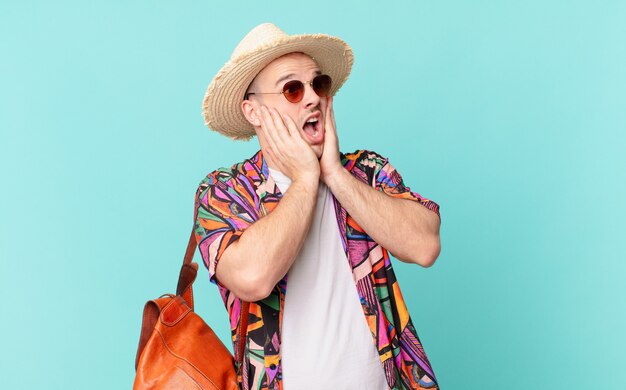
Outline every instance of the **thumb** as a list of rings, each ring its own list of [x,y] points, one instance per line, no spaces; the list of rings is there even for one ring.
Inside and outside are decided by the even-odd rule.
[[[328,96],[327,99],[327,101],[325,113],[325,124],[328,125],[332,125],[331,114],[332,116],[332,106],[333,98],[332,96]]]

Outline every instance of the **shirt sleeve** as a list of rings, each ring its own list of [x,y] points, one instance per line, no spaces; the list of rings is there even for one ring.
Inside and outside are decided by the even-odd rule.
[[[376,175],[376,188],[393,197],[411,200],[418,202],[437,214],[440,219],[439,205],[434,201],[422,196],[418,192],[413,191],[405,184],[401,175],[389,161],[388,159],[383,157],[382,160],[382,166],[378,171]]]
[[[216,269],[226,248],[238,239],[252,222],[246,209],[243,194],[238,193],[238,188],[233,184],[235,180],[222,181],[215,175],[209,175],[200,185],[197,190],[195,200],[195,234],[201,256],[208,270],[211,283],[224,287],[216,278]]]

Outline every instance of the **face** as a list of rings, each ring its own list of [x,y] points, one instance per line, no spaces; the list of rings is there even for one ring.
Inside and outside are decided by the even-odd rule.
[[[319,159],[322,155],[324,143],[324,111],[326,99],[318,96],[307,82],[311,81],[315,76],[321,73],[315,61],[310,57],[302,53],[290,53],[275,60],[266,66],[257,76],[247,92],[282,92],[283,85],[287,82],[293,80],[298,80],[305,83],[305,91],[303,99],[296,103],[289,102],[281,93],[252,95],[242,103],[242,108],[248,120],[256,129],[260,129],[260,109],[261,105],[274,108],[281,114],[290,116],[298,127],[304,140],[308,143],[316,154]],[[262,138],[262,134],[257,130],[259,141],[262,145],[266,141]],[[316,118],[318,122],[306,124]]]

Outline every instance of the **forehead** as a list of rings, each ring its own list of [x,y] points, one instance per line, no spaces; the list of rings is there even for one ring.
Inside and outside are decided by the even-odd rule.
[[[289,53],[274,60],[263,69],[257,76],[258,80],[264,82],[268,81],[271,82],[276,80],[289,74],[295,74],[293,75],[304,74],[308,75],[315,72],[319,72],[319,68],[316,62],[309,56],[303,53],[295,52],[297,53]]]

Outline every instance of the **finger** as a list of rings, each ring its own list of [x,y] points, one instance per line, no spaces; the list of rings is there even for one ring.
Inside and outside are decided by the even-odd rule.
[[[274,124],[276,129],[277,129],[278,135],[281,139],[285,136],[290,136],[292,135],[288,128],[285,125],[282,118],[280,113],[274,108],[270,108],[269,112]]]
[[[324,116],[324,129],[325,133],[329,131],[331,131],[331,127],[333,126],[332,117],[332,113],[331,109],[332,105],[332,98],[328,96],[325,109]]]
[[[325,124],[327,128],[330,124],[330,110],[332,103],[332,97],[330,96],[328,96],[326,100],[326,105],[324,114]]]
[[[305,142],[307,142],[306,141],[300,131],[299,131],[297,126],[294,120],[288,115],[283,115],[283,118],[286,124],[287,124],[287,128],[291,130],[290,131],[292,135],[297,134],[297,136]]]
[[[268,119],[273,130],[274,134],[274,139],[276,146],[277,150],[275,152],[281,160],[286,158],[288,152],[290,148],[287,144],[291,142],[289,132],[285,126],[278,112],[275,108],[267,108]]]
[[[261,127],[265,136],[265,137],[272,148],[274,153],[275,153],[279,150],[274,129],[273,128],[273,123],[270,118],[266,107],[262,105],[261,110]]]
[[[292,136],[296,134],[300,134],[300,132],[295,122],[291,117],[290,115],[286,114],[282,114],[283,122],[286,124],[287,128]]]
[[[263,118],[265,122],[266,131],[267,131],[275,142],[275,143],[279,143],[280,137],[278,133],[274,119],[269,108],[265,106],[263,106],[263,111],[264,115]]]
[[[328,130],[327,134],[329,142],[334,145],[333,149],[339,149],[339,144],[335,119],[333,105],[334,97],[330,97],[330,102],[329,100],[327,111],[328,109],[328,124],[327,128]]]
[[[328,106],[329,116],[333,125],[334,128],[336,125],[334,114],[334,110],[333,105],[334,97],[332,96],[331,95],[329,104]]]

